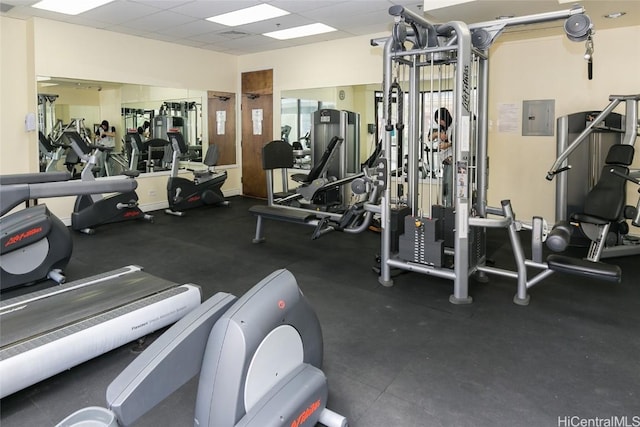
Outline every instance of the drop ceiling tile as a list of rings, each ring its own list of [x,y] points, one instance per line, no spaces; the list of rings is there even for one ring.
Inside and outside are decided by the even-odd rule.
[[[181,7],[189,3],[193,3],[195,0],[129,0],[129,2],[134,3],[138,3],[164,10],[168,10],[173,9],[177,7]]]
[[[97,20],[114,24],[121,24],[124,22],[143,17],[157,13],[159,9],[138,3],[132,2],[128,2],[120,0],[101,6],[78,15],[80,17]]]
[[[165,28],[161,31],[165,34],[177,38],[186,38],[210,32],[222,30],[224,26],[204,20],[196,20],[187,23]]]
[[[123,26],[138,28],[152,32],[159,32],[165,28],[170,28],[176,25],[180,25],[195,22],[195,18],[175,13],[171,11],[161,11],[150,15],[139,17],[123,23]]]
[[[172,11],[193,17],[206,18],[225,13],[253,6],[264,3],[258,0],[222,0],[206,1],[201,0],[197,1],[189,2],[173,8]]]

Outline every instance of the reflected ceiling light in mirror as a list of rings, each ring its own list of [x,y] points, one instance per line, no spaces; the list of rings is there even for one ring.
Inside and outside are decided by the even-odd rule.
[[[626,15],[626,12],[621,11],[619,12],[614,12],[604,15],[605,18],[612,19],[616,19]]]
[[[303,37],[336,31],[336,29],[327,25],[319,23],[307,25],[281,30],[265,33],[262,35],[280,40],[286,40],[290,39]]]
[[[290,14],[289,12],[267,4],[261,4],[259,5],[207,18],[207,20],[213,22],[227,26],[237,26],[246,24],[270,19]]]
[[[58,0],[42,0],[32,6],[32,7],[44,10],[61,13],[69,15],[77,15],[111,2],[114,0],[86,0],[80,1]]]

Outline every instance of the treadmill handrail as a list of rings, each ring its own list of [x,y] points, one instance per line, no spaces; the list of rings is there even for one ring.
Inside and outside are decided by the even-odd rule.
[[[18,205],[23,202],[34,199],[82,195],[91,194],[114,193],[124,193],[134,191],[137,187],[137,181],[130,179],[112,179],[107,180],[85,181],[76,180],[70,181],[24,184],[0,185],[0,216],[5,214]]]
[[[59,172],[31,173],[26,173],[2,175],[0,177],[0,185],[32,184],[38,183],[57,182],[70,180],[71,176],[68,172],[61,171]]]

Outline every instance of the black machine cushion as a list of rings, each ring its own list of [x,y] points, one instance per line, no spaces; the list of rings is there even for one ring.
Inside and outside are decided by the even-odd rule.
[[[88,143],[84,139],[80,134],[74,131],[65,131],[63,134],[63,140],[67,140],[70,146],[74,141],[80,150],[81,150],[83,154],[90,154],[92,150]],[[70,153],[67,153],[67,157],[68,155]]]
[[[604,162],[608,165],[616,165],[629,166],[633,162],[634,152],[634,147],[630,145],[618,144],[611,146]]]
[[[218,146],[214,144],[210,144],[207,149],[203,162],[206,166],[211,167],[216,166],[217,163],[219,158],[219,151]]]
[[[133,143],[137,146],[136,147],[140,152],[144,151],[144,143],[140,135],[137,131],[133,132],[128,132],[125,137],[125,143],[129,144]]]
[[[189,151],[188,150],[187,144],[186,144],[182,134],[179,132],[167,132],[167,135],[171,141],[172,140],[175,139],[178,145],[181,154],[185,154]]]
[[[576,220],[595,223],[610,222],[616,221],[621,218],[626,202],[626,179],[612,173],[612,169],[626,176],[630,170],[626,167],[632,163],[634,154],[634,146],[618,144],[610,147],[605,164],[601,171],[601,175],[597,183],[587,195],[583,212],[573,218]],[[593,219],[589,221],[589,217],[599,218],[600,221]]]
[[[296,174],[292,176],[292,179],[298,182],[306,183],[310,183],[321,176],[321,175],[326,168],[326,164],[330,159],[332,154],[336,147],[343,139],[335,135],[330,141],[321,158],[319,162],[317,162],[311,170],[308,175],[300,174]]]
[[[293,168],[293,147],[288,143],[282,140],[274,140],[265,145],[262,150],[262,166],[264,170],[270,170],[284,168]]]
[[[46,137],[42,131],[38,132],[39,139],[39,143],[49,152],[53,152],[56,148],[52,144],[49,138]]]
[[[628,168],[623,166],[613,165],[605,165],[602,170],[600,179],[587,195],[584,207],[584,214],[610,221],[616,221],[621,217],[626,201],[626,180],[610,172],[611,170],[615,170],[625,175],[628,174]]]
[[[562,272],[605,281],[620,283],[622,274],[621,270],[619,266],[599,262],[595,262],[583,259],[575,258],[567,256],[552,254],[547,257],[547,262],[550,269],[554,271]]]
[[[311,212],[305,212],[298,210],[293,210],[278,206],[258,205],[254,205],[249,210],[251,213],[268,219],[272,219],[304,224],[314,219],[317,219],[315,215]]]

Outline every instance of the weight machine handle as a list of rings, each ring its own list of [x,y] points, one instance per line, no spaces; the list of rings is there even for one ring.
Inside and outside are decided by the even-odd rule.
[[[567,166],[562,167],[554,171],[551,171],[547,172],[546,180],[552,181],[554,176],[561,173],[571,169],[572,168],[571,165],[567,165]]]
[[[626,174],[620,172],[614,169],[610,169],[609,172],[628,181],[632,182],[637,185],[640,185],[640,180],[632,177]],[[640,188],[639,191],[640,193]]]

